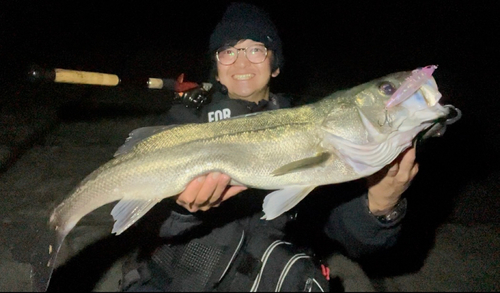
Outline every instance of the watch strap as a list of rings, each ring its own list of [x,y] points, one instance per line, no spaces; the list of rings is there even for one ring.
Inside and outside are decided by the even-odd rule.
[[[407,199],[403,198],[387,213],[383,215],[375,215],[368,209],[369,213],[374,217],[382,224],[390,224],[395,222],[400,219],[401,219],[405,216],[407,208]]]

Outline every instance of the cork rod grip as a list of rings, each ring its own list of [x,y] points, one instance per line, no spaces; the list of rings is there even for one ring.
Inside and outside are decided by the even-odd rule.
[[[116,75],[103,73],[80,71],[55,68],[55,77],[54,82],[63,83],[86,84],[94,85],[111,86],[117,86],[120,82],[120,78]]]

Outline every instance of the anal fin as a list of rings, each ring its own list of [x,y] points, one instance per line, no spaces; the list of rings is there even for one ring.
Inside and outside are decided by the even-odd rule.
[[[116,233],[118,235],[125,231],[128,228],[148,212],[155,205],[160,201],[156,199],[143,200],[135,199],[128,199],[124,198],[118,202],[111,212],[111,214],[116,222],[113,227],[112,233]]]

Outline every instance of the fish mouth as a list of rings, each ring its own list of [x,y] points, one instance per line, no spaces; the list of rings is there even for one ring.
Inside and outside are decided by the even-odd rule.
[[[420,86],[421,87],[403,101],[402,101],[400,105],[413,111],[419,111],[439,106],[439,102],[442,96],[438,89],[435,79],[431,78],[427,80]]]
[[[427,106],[432,107],[436,105],[439,101],[441,99],[442,95],[439,91],[436,83],[434,79],[435,78],[429,78],[420,88],[418,92],[419,93],[421,94],[427,105]]]

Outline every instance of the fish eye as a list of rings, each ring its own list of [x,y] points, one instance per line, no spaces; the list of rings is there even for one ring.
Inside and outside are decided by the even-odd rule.
[[[396,87],[390,82],[385,81],[387,82],[382,82],[379,86],[379,90],[382,94],[387,95],[391,95],[396,91]]]

